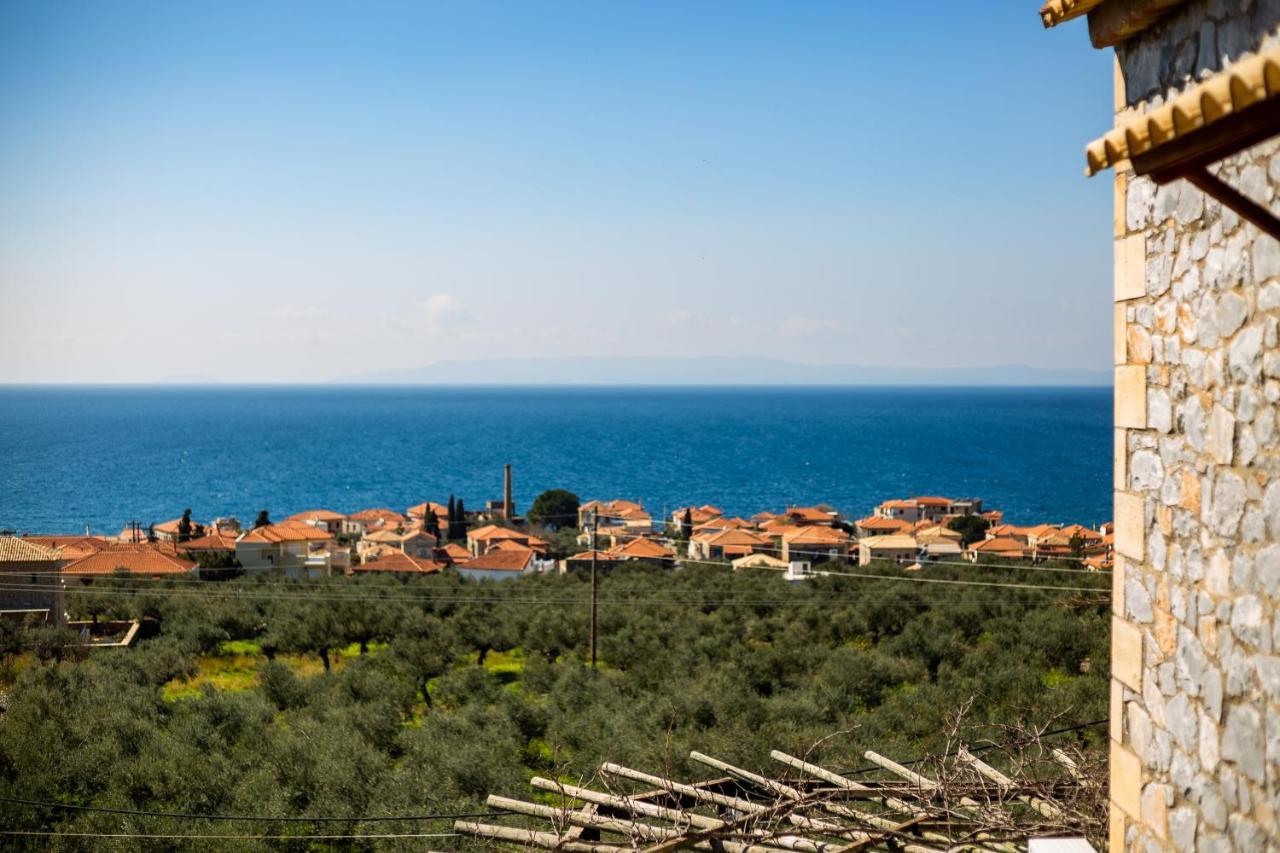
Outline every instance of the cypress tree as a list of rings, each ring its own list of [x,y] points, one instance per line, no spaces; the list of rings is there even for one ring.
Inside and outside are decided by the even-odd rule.
[[[459,540],[465,538],[467,525],[463,500],[460,497],[457,502],[456,511],[456,530],[451,532],[450,538]]]
[[[438,541],[441,533],[438,519],[433,510],[428,508],[424,516],[424,521],[423,528],[425,533],[434,536]]]
[[[686,508],[682,519],[680,532],[681,538],[686,539],[692,538],[693,527],[691,514],[691,510]]]

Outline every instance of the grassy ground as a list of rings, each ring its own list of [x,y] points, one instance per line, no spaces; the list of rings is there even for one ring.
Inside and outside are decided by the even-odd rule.
[[[259,673],[267,661],[258,644],[251,641],[228,641],[221,644],[217,654],[203,655],[198,659],[196,676],[174,679],[165,685],[163,693],[165,700],[172,701],[198,697],[205,684],[219,690],[234,691],[249,689],[257,685]],[[277,654],[275,660],[288,666],[301,676],[310,677],[323,673],[323,664],[316,655]],[[358,656],[360,651],[357,643],[334,651],[331,655],[332,666],[341,667],[347,659]],[[370,654],[385,649],[385,644],[370,644]]]
[[[197,673],[193,677],[175,679],[164,685],[163,694],[167,701],[198,698],[205,684],[219,690],[234,691],[250,689],[258,684],[258,676],[267,659],[257,642],[240,640],[222,642],[216,654],[201,655],[197,664]],[[518,683],[524,666],[523,651],[518,649],[492,652],[486,657],[485,668],[506,685]],[[317,655],[276,654],[275,660],[288,666],[301,676],[312,677],[323,672],[323,665]],[[347,660],[360,655],[359,645],[355,643],[331,651],[331,663],[336,670]],[[379,653],[387,647],[387,643],[370,643],[368,649],[369,654]],[[465,662],[475,665],[476,657],[473,653]]]

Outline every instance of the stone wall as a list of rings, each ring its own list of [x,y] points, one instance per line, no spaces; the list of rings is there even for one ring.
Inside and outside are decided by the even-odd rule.
[[[1155,105],[1180,91],[1189,83],[1220,71],[1246,54],[1275,45],[1280,24],[1280,4],[1272,0],[1196,0],[1180,6],[1138,37],[1119,46],[1116,53],[1125,80],[1124,97],[1126,106]]]
[[[1140,850],[1280,850],[1280,440],[1280,244],[1182,180],[1162,187],[1124,171],[1116,173],[1115,216],[1115,511],[1117,524],[1111,707],[1111,848]],[[1117,111],[1161,100],[1199,74],[1277,38],[1280,2],[1194,2],[1118,52]],[[1280,211],[1280,141],[1273,140],[1227,160],[1217,170],[1222,178],[1258,202]]]

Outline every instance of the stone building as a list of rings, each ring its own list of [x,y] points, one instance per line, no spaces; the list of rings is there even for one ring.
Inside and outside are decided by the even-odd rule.
[[[1050,0],[1040,11],[1047,27],[1086,13],[1093,46],[1115,48],[1115,128],[1086,148],[1086,173],[1114,169],[1115,382],[1115,548],[1111,704],[1111,850],[1280,850],[1280,476],[1280,328],[1280,222],[1280,195],[1280,3],[1275,0]]]
[[[63,624],[65,620],[65,597],[63,580],[60,574],[66,562],[58,550],[11,536],[0,536],[0,618],[43,614],[44,619],[55,624]]]

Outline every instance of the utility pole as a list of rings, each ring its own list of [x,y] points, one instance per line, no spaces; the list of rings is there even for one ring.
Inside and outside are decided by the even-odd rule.
[[[598,509],[592,511],[591,560],[590,589],[589,653],[590,665],[593,673],[596,669],[597,651],[597,565],[598,543]]]

